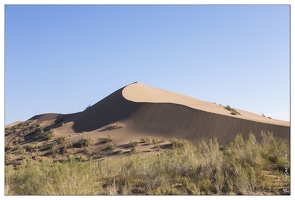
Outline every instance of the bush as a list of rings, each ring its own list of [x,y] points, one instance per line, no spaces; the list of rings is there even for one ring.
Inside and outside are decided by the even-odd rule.
[[[240,115],[240,113],[233,108],[231,108],[228,104],[225,108],[224,106],[225,109],[231,111],[232,116],[233,115],[238,115],[236,114]]]
[[[52,155],[57,154],[55,153],[59,153],[59,149],[57,148],[57,144],[55,143],[51,146],[51,150],[50,151]]]
[[[90,138],[88,137],[84,137],[79,140],[79,145],[80,143],[81,147],[89,147],[93,142],[94,141]]]
[[[173,138],[170,140],[171,144],[171,149],[182,149],[189,148],[191,145],[188,141],[180,139]]]
[[[55,135],[53,130],[51,129],[46,133],[45,138],[47,140],[51,140],[54,136]]]
[[[131,151],[129,152],[132,154],[136,154],[137,152],[136,148],[134,147],[130,148]]]
[[[160,151],[161,149],[160,144],[155,144],[153,148],[154,149],[157,151]]]
[[[104,143],[107,143],[112,141],[116,138],[110,136],[109,134],[108,137],[103,140]]]
[[[26,146],[26,151],[31,152],[32,152],[38,149],[38,144],[34,142],[35,143],[32,143]]]
[[[65,141],[66,141],[67,137],[68,136],[62,136],[57,138],[57,143],[59,144]]]
[[[122,128],[122,126],[118,123],[110,125],[105,129],[108,130],[112,130]]]
[[[139,142],[135,141],[133,142],[134,141],[130,141],[129,144],[129,148],[132,148],[138,146]]]
[[[116,145],[112,143],[110,143],[107,147],[103,148],[103,151],[110,151],[111,150],[112,151],[116,149]]]
[[[141,142],[150,144],[152,140],[152,139],[149,135],[148,137],[140,138],[140,140]]]
[[[159,140],[156,138],[157,139],[152,139],[152,144],[159,144]]]

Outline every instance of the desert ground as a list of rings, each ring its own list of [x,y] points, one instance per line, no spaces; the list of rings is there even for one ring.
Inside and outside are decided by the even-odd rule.
[[[174,139],[187,141],[197,148],[202,141],[209,142],[216,138],[220,145],[228,145],[234,142],[239,133],[246,140],[251,132],[259,143],[264,141],[263,134],[271,133],[275,140],[290,142],[290,123],[285,121],[277,120],[228,106],[200,100],[183,95],[145,85],[139,82],[135,82],[119,89],[95,104],[80,112],[69,114],[52,113],[36,115],[24,122],[15,122],[5,127],[5,145],[6,157],[5,164],[16,168],[21,165],[24,160],[29,159],[40,161],[45,157],[55,162],[64,161],[72,157],[77,157],[85,161],[91,159],[99,162],[137,155],[145,156],[150,155],[160,156],[163,152],[170,149]]]

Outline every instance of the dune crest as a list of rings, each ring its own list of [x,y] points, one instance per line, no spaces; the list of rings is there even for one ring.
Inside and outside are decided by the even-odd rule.
[[[123,95],[127,100],[135,102],[150,103],[172,103],[186,106],[195,109],[217,114],[244,119],[253,121],[257,121],[265,123],[274,124],[285,126],[289,126],[291,124],[288,122],[274,119],[270,119],[266,117],[242,110],[236,109],[241,115],[231,115],[229,111],[224,108],[223,106],[193,98],[180,94],[144,85],[140,83],[136,82],[127,86],[123,90]]]

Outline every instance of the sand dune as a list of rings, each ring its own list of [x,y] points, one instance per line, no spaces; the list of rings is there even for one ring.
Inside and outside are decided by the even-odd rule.
[[[82,112],[64,115],[55,113],[39,115],[32,117],[31,120],[46,121],[53,121],[59,118],[63,117],[64,126],[55,126],[56,132],[62,135],[72,133],[88,132],[90,136],[99,138],[109,133],[109,131],[104,132],[106,126],[116,123],[122,124],[123,128],[112,132],[117,134],[117,139],[123,143],[132,140],[137,139],[141,136],[148,136],[170,138],[174,137],[188,140],[197,145],[201,140],[216,137],[221,144],[230,143],[238,133],[243,134],[246,138],[251,130],[260,141],[261,137],[261,131],[268,131],[273,132],[275,137],[279,138],[290,139],[290,123],[285,121],[271,119],[252,113],[243,110],[235,109],[242,115],[231,115],[230,112],[220,105],[195,99],[187,96],[148,86],[136,82],[119,89],[92,106],[88,109]]]
[[[180,138],[187,139],[196,144],[202,139],[217,137],[221,144],[227,143],[233,140],[238,133],[242,133],[246,137],[252,131],[260,141],[261,137],[261,131],[268,131],[273,132],[275,137],[289,139],[290,135],[290,123],[288,122],[267,118],[253,113],[237,109],[242,115],[231,115],[229,111],[222,106],[192,98],[179,94],[147,86],[140,83],[133,83],[116,91],[83,112],[79,113],[67,118],[65,122],[69,125],[65,127],[59,128],[65,132],[67,127],[74,132],[90,132],[95,130],[99,130],[106,126],[117,122],[123,124],[125,128],[120,130],[123,136],[118,136],[130,141],[136,134],[147,135],[169,138],[175,137]]]

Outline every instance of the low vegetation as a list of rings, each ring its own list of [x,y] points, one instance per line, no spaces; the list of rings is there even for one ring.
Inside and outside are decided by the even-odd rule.
[[[110,136],[109,134],[107,137],[107,139],[106,137],[103,141],[103,143],[107,143],[112,141],[116,138]]]
[[[39,163],[28,156],[22,161],[21,165],[14,167],[10,165],[5,166],[5,194],[10,195],[87,195],[94,194],[124,195],[141,194],[164,195],[173,194],[177,195],[194,194],[198,195],[205,194],[255,194],[281,194],[284,181],[290,182],[290,177],[283,174],[290,174],[290,168],[285,168],[286,164],[290,162],[289,154],[290,150],[289,143],[275,140],[271,133],[262,133],[262,143],[258,143],[252,132],[247,139],[238,134],[231,144],[221,146],[216,139],[212,139],[207,142],[203,141],[196,147],[187,141],[174,138],[170,140],[171,145],[169,149],[156,154],[136,154],[135,146],[131,148],[131,156],[114,159],[110,159],[100,162],[89,159],[83,155],[65,157],[62,162],[55,162],[43,157]],[[85,148],[91,144],[89,138],[83,137],[80,144]],[[116,150],[116,144],[110,143],[104,150]],[[52,147],[52,153],[57,153],[56,142]],[[10,159],[13,155],[7,154],[6,159]],[[158,141],[153,145],[159,145]],[[36,149],[35,146],[29,149]]]
[[[56,139],[58,144],[62,143],[68,139],[68,137],[66,136],[63,136],[59,137]]]
[[[147,137],[142,138],[139,140],[143,143],[151,144],[150,143],[152,142],[152,138],[149,136]]]
[[[233,108],[232,108],[228,105],[224,107],[225,109],[230,111],[232,115],[242,115],[240,113]]]
[[[129,148],[137,147],[139,143],[140,142],[134,141],[135,142],[131,141],[129,143]]]
[[[80,143],[81,147],[88,147],[92,144],[93,144],[94,141],[92,141],[94,140],[89,137],[85,137],[85,136],[79,140],[79,145]]]
[[[114,124],[112,124],[106,127],[106,130],[112,130],[122,128],[123,126],[118,123]]]

